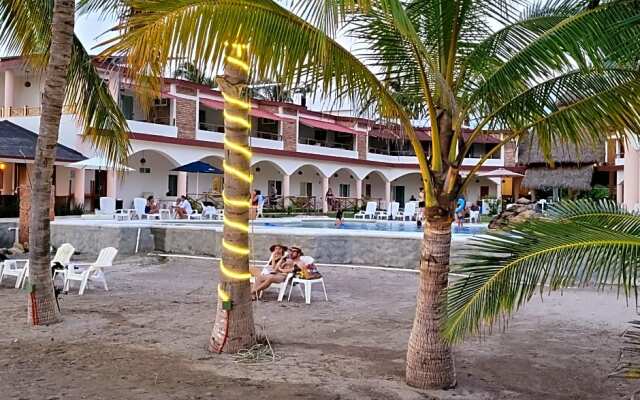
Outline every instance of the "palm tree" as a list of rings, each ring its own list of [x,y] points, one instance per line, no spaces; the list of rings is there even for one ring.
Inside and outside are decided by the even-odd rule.
[[[62,109],[66,101],[82,118],[84,129],[84,137],[91,141],[98,150],[103,152],[111,159],[120,162],[125,159],[128,151],[128,140],[126,122],[104,83],[93,66],[91,59],[74,34],[75,1],[71,0],[5,0],[0,3],[0,18],[2,22],[1,41],[10,51],[23,55],[34,67],[43,71],[45,76],[42,104],[42,112],[33,171],[31,177],[31,201],[29,231],[29,274],[30,290],[28,310],[29,320],[33,325],[45,325],[60,322],[60,315],[56,305],[50,269],[50,215],[53,167]]]
[[[578,200],[574,201],[564,201],[551,211],[549,217],[514,225],[506,232],[492,233],[471,245],[473,258],[455,271],[467,276],[454,283],[448,292],[448,315],[444,333],[448,340],[455,341],[461,340],[468,335],[480,333],[486,328],[505,323],[507,317],[526,303],[536,293],[547,289],[556,290],[575,285],[593,285],[600,290],[613,283],[623,290],[625,299],[637,295],[637,277],[640,266],[640,215],[628,212],[611,201]]]
[[[224,205],[223,254],[220,264],[220,282],[218,288],[218,307],[209,347],[210,351],[236,353],[243,349],[250,348],[256,341],[249,281],[249,232],[250,186],[251,182],[250,169],[251,154],[248,145],[250,125],[249,109],[250,105],[246,100],[245,90],[248,80],[247,52],[244,43],[235,43],[226,51],[225,74],[217,79],[225,99],[225,133],[224,188],[223,197]]]
[[[107,54],[126,54],[133,78],[163,71],[177,59],[188,59],[216,70],[221,64],[226,43],[242,41],[250,45],[250,62],[255,79],[276,79],[286,87],[292,87],[302,80],[326,94],[377,113],[383,119],[402,128],[415,150],[426,196],[424,241],[422,245],[416,315],[408,346],[406,380],[411,385],[424,388],[448,388],[456,383],[451,347],[440,334],[446,311],[443,293],[448,284],[451,229],[455,199],[463,192],[483,163],[505,144],[528,132],[537,136],[546,155],[555,143],[570,142],[586,145],[597,142],[605,132],[624,135],[628,128],[640,128],[640,72],[624,66],[637,54],[640,10],[634,0],[609,0],[598,3],[584,0],[550,0],[523,7],[524,1],[508,0],[302,0],[292,1],[295,13],[272,0],[172,0],[150,2],[122,0],[140,11],[127,16],[117,28],[122,34],[111,42]],[[484,155],[465,178],[460,173],[464,159],[476,138],[489,128],[500,128],[503,134],[499,145]],[[433,152],[427,156],[411,124],[411,118],[430,119]],[[338,45],[333,34],[348,21],[345,33],[364,50],[355,54]],[[470,136],[462,136],[463,122],[471,119],[475,126]]]
[[[185,62],[180,64],[174,73],[174,77],[184,79],[191,82],[208,86],[209,87],[215,87],[215,81],[212,79],[206,76],[206,74],[192,62]]]

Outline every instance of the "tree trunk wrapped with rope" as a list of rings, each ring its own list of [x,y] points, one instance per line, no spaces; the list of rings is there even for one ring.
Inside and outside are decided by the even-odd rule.
[[[256,342],[250,287],[249,258],[249,234],[250,186],[252,178],[250,172],[251,153],[248,147],[248,139],[250,128],[249,110],[250,105],[242,96],[248,80],[248,69],[246,50],[246,45],[233,44],[227,51],[224,75],[216,78],[225,99],[224,119],[225,127],[224,189],[223,194],[225,215],[222,248],[222,259],[220,263],[220,281],[218,287],[218,301],[216,317],[209,345],[210,351],[233,353],[249,348]]]
[[[50,248],[50,223],[52,180],[59,128],[67,82],[67,73],[71,59],[71,53],[73,41],[75,4],[73,0],[56,0],[54,6],[50,56],[46,69],[42,105],[42,113],[31,181],[31,203],[29,229],[29,276],[28,319],[32,325],[46,325],[59,322],[61,318],[57,307],[51,275],[49,252]]]

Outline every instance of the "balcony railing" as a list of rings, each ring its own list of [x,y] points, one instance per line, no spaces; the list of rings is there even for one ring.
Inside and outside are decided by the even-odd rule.
[[[40,116],[42,112],[42,108],[39,106],[24,106],[20,107],[0,107],[0,117],[4,118],[13,117],[21,117],[36,116]],[[64,105],[62,111],[63,114],[75,114],[75,107],[72,105]]]
[[[412,150],[393,150],[374,148],[370,148],[368,149],[369,153],[384,155],[393,156],[415,156],[415,152]]]
[[[281,135],[277,133],[261,131],[257,131],[253,133],[252,132],[252,137],[264,139],[277,141],[281,141],[282,139]]]
[[[202,130],[206,131],[224,133],[224,125],[208,122],[200,121],[199,124],[199,129]]]
[[[353,144],[348,144],[317,140],[312,138],[300,138],[298,143],[303,144],[312,145],[331,148],[335,148],[353,151]]]

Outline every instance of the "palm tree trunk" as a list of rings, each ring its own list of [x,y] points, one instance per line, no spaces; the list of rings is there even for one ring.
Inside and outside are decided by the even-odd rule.
[[[32,176],[29,247],[29,258],[30,266],[29,273],[30,289],[28,297],[28,319],[34,325],[45,325],[58,322],[62,319],[57,309],[50,269],[50,199],[52,188],[52,177],[54,169],[55,153],[66,88],[67,72],[71,57],[74,28],[75,1],[71,0],[55,0],[52,24],[52,38],[50,56],[46,69],[42,105],[42,113]]]
[[[248,150],[249,128],[238,122],[237,117],[244,121],[250,121],[248,107],[242,107],[242,101],[225,101],[225,160],[224,177],[224,195],[229,201],[225,201],[225,223],[222,240],[229,246],[223,246],[216,318],[210,340],[209,351],[234,353],[252,346],[256,341],[249,277],[248,233],[250,186],[249,179],[242,179],[241,174],[250,175],[250,154],[229,146],[228,141]],[[248,80],[248,70],[233,63],[226,62],[224,75],[217,80],[225,96],[235,99],[241,99]],[[235,46],[231,54],[244,63],[247,57],[242,48],[238,54]],[[247,231],[240,229],[238,225],[245,226]]]
[[[441,333],[441,320],[446,314],[446,304],[443,295],[448,283],[449,264],[451,244],[451,218],[427,218],[421,252],[420,273],[417,299],[416,314],[408,345],[406,377],[407,384],[416,387],[426,389],[444,389],[453,387],[456,383],[455,370],[450,346],[443,341]]]

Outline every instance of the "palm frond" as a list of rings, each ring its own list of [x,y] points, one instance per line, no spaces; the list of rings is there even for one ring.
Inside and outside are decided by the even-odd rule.
[[[631,132],[640,132],[640,73],[634,70],[614,69],[589,69],[571,71],[528,88],[494,110],[477,110],[477,112],[490,114],[483,122],[496,126],[508,127],[514,131],[529,132],[536,135],[544,154],[550,155],[553,147],[561,143],[571,143],[586,145],[601,145],[602,132],[624,136]]]
[[[541,219],[514,226],[509,232],[491,233],[475,241],[469,248],[469,260],[454,271],[466,276],[452,285],[448,292],[447,322],[443,329],[448,340],[457,341],[470,334],[482,333],[487,328],[502,324],[508,316],[525,304],[537,292],[542,293],[547,285],[551,291],[574,285],[582,286],[592,284],[601,289],[608,284],[618,285],[626,297],[635,296],[637,272],[640,265],[640,236],[615,228],[621,225],[638,225],[637,215],[620,212],[618,223],[612,227],[594,225],[580,220],[576,215],[593,215],[594,209],[607,214],[612,208],[606,204],[587,207],[582,203],[575,203],[567,207],[574,210],[573,219]]]
[[[613,0],[591,9],[585,9],[568,17],[545,31],[522,29],[511,30],[501,43],[501,51],[493,57],[498,67],[491,68],[478,84],[467,102],[471,104],[496,101],[502,102],[514,96],[521,89],[522,84],[532,80],[553,78],[555,74],[576,68],[603,67],[612,62],[624,62],[636,58],[640,43],[634,39],[640,31],[640,10],[634,0]],[[558,12],[565,14],[567,9],[561,8]]]
[[[107,86],[94,66],[90,57],[76,36],[74,37],[73,52],[67,78],[66,101],[75,111],[83,126],[83,138],[89,140],[96,150],[102,153],[111,161],[124,164],[129,150],[128,131],[126,121],[117,103],[110,94]],[[2,0],[0,4],[0,42],[12,52],[25,57],[27,63],[36,69],[43,69],[48,60],[51,37],[51,27],[54,0]]]
[[[74,37],[74,45],[72,57],[68,72],[66,95],[67,101],[79,117],[83,127],[83,140],[88,140],[95,149],[116,165],[125,165],[130,149],[128,129],[127,122],[117,102],[112,96],[106,83],[99,74],[90,57],[77,37]]]
[[[624,343],[623,347],[620,352],[617,364],[613,372],[608,375],[611,377],[630,379],[640,379],[640,320],[629,321],[629,328],[623,333]]]

